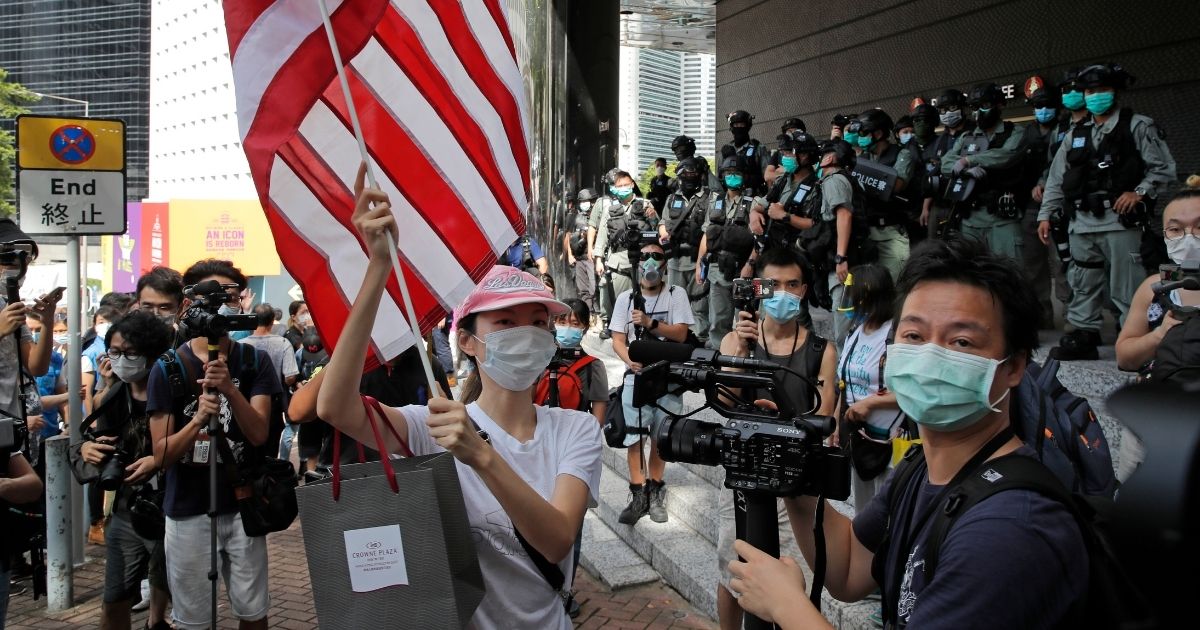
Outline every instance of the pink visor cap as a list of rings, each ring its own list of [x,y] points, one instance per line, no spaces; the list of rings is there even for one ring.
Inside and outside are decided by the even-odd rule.
[[[544,305],[552,318],[570,312],[570,307],[554,298],[553,294],[540,279],[528,273],[511,266],[497,265],[487,272],[484,278],[458,307],[454,311],[454,328],[462,318],[473,313],[502,309],[521,304],[536,303]]]

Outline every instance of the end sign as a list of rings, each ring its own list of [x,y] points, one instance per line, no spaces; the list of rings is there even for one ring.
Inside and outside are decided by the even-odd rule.
[[[20,228],[29,235],[54,235],[123,234],[126,226],[125,122],[116,119],[74,118],[22,115],[17,118],[17,175]]]

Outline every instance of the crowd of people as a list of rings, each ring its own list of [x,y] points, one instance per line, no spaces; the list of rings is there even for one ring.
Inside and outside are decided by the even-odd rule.
[[[675,140],[675,179],[665,178],[665,159],[645,199],[629,172],[610,172],[603,192],[584,188],[573,198],[549,249],[522,235],[468,296],[421,344],[365,375],[362,368],[390,266],[388,242],[398,230],[385,192],[358,184],[353,223],[370,255],[367,270],[334,352],[328,352],[303,300],[282,309],[257,301],[244,274],[228,261],[202,260],[181,272],[158,266],[140,276],[133,294],[108,294],[93,313],[81,356],[69,356],[61,291],[0,309],[0,360],[0,412],[27,424],[30,438],[7,458],[0,499],[15,506],[41,500],[46,440],[82,419],[79,435],[71,435],[72,469],[88,489],[93,542],[105,545],[103,628],[130,628],[131,611],[149,608],[148,628],[209,628],[209,540],[214,526],[230,610],[244,628],[267,628],[270,604],[266,537],[247,532],[232,482],[217,485],[215,514],[210,514],[209,458],[240,465],[295,456],[301,480],[320,479],[331,463],[379,459],[377,436],[360,396],[381,401],[387,453],[453,454],[471,529],[479,540],[506,541],[475,548],[487,592],[472,621],[479,628],[569,628],[584,513],[599,500],[603,424],[616,413],[624,422],[631,497],[618,522],[668,521],[665,463],[648,432],[686,407],[677,391],[635,405],[635,382],[645,367],[629,354],[637,340],[668,341],[789,366],[772,391],[726,393],[838,419],[828,442],[850,454],[853,520],[809,497],[782,497],[776,505],[779,528],[791,528],[807,562],[825,564],[825,585],[835,598],[852,601],[883,593],[878,618],[894,627],[1062,627],[1073,623],[1086,596],[1087,550],[1068,506],[1030,489],[1000,493],[972,507],[927,559],[928,514],[960,479],[993,458],[1037,455],[1011,431],[1014,395],[1044,327],[1053,326],[1055,298],[1064,302],[1068,330],[1051,354],[1061,360],[1095,359],[1105,309],[1116,311],[1118,365],[1152,375],[1161,345],[1180,343],[1173,307],[1200,304],[1200,291],[1178,289],[1165,302],[1152,292],[1160,263],[1200,261],[1200,178],[1193,178],[1156,214],[1156,202],[1175,182],[1174,163],[1154,122],[1119,103],[1129,75],[1117,65],[1097,63],[1031,95],[1036,120],[1021,126],[1003,119],[1004,93],[991,83],[947,92],[896,120],[880,109],[834,118],[828,138],[818,139],[799,118],[787,119],[772,151],[751,136],[753,116],[741,110],[728,116],[733,139],[712,168],[686,136]],[[807,599],[801,568],[737,540],[742,513],[732,492],[720,493],[717,604],[722,628],[740,628],[746,611],[784,627],[819,627],[827,622]],[[253,324],[220,339],[215,355],[186,318],[199,286],[216,286],[221,315],[246,314]],[[921,439],[924,468],[899,480],[889,473],[893,439]],[[0,589],[19,587],[37,553],[8,547],[0,555]],[[560,251],[578,298],[559,300],[549,279],[550,259]],[[585,342],[607,345],[626,368],[620,382],[610,383],[603,362],[582,349]],[[70,409],[65,373],[73,360],[83,372],[81,409]],[[0,223],[0,242],[36,250],[33,241]],[[821,518],[828,552],[819,555],[812,530]],[[436,392],[423,375],[421,351],[432,359]],[[147,503],[161,509],[161,528],[141,515]],[[817,313],[833,322],[827,339],[812,324]],[[936,579],[920,568],[933,560]]]

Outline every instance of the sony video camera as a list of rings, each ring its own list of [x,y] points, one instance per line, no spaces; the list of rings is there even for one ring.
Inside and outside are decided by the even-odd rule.
[[[633,405],[654,404],[663,394],[687,391],[704,391],[707,405],[682,416],[673,414],[649,430],[663,460],[725,467],[727,488],[784,496],[812,495],[842,501],[850,495],[850,461],[840,449],[822,445],[835,428],[833,417],[814,415],[815,409],[800,411],[792,409],[776,375],[791,368],[767,361],[720,355],[711,350],[697,349],[685,344],[637,340],[629,346],[630,359],[646,365],[635,379]],[[708,407],[726,419],[722,425],[688,417]],[[768,392],[776,402],[778,411],[768,411],[753,403]],[[743,370],[726,372],[725,367]]]
[[[228,288],[237,288],[237,285],[219,283],[214,280],[208,280],[185,288],[185,295],[191,303],[181,320],[185,327],[189,338],[204,337],[214,339],[226,336],[231,331],[240,331],[253,330],[257,327],[256,316],[249,314],[220,314],[220,308],[224,305],[238,300],[237,296],[228,292]]]

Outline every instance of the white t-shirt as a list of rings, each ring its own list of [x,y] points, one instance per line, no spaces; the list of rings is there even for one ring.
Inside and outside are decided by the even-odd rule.
[[[845,383],[845,399],[848,406],[877,393],[884,386],[880,380],[882,373],[881,365],[886,349],[886,341],[893,324],[889,321],[869,334],[865,334],[863,325],[856,329],[845,341],[845,350],[838,365],[838,380]],[[899,426],[897,420],[900,409],[875,409],[867,416],[867,424],[875,428],[883,430],[894,429]]]
[[[665,285],[657,296],[643,295],[646,303],[646,314],[664,324],[686,323],[690,326],[695,323],[686,290],[673,285]],[[632,310],[630,305],[632,290],[626,290],[616,298],[610,323],[610,331],[623,332],[627,335],[627,342],[634,339],[635,331],[631,320]],[[657,332],[647,330],[646,333],[662,338]]]
[[[571,630],[572,625],[559,596],[554,593],[516,538],[511,520],[481,478],[472,468],[456,460],[459,479],[486,591],[469,627],[481,630],[527,628]],[[502,429],[475,404],[467,406],[469,416],[490,435],[492,445],[513,470],[547,501],[552,497],[557,477],[566,473],[586,482],[589,492],[589,508],[597,505],[601,469],[602,433],[593,415],[580,411],[538,406],[535,433],[531,440],[521,443]],[[444,452],[429,434],[425,421],[429,414],[428,407],[412,405],[401,409],[407,419],[409,447],[416,456]],[[558,565],[566,577],[573,575],[573,556],[569,553]]]

